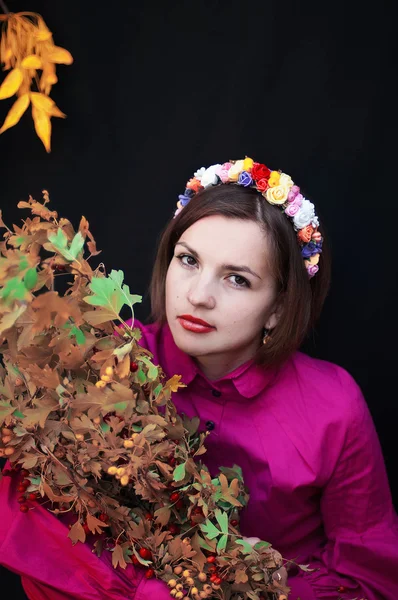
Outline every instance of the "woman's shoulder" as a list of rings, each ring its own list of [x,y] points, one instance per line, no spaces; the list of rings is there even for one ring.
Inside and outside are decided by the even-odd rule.
[[[340,422],[344,420],[347,424],[362,420],[368,408],[359,384],[351,374],[344,367],[329,361],[312,357],[302,352],[297,352],[293,355],[290,365],[289,378],[299,390],[299,395],[309,410],[314,410],[318,414],[323,413],[326,419],[337,418]]]

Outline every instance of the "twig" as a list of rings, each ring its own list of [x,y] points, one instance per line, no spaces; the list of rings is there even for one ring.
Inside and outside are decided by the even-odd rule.
[[[5,14],[9,14],[10,12],[7,7],[3,0],[0,0],[0,6],[3,11]]]

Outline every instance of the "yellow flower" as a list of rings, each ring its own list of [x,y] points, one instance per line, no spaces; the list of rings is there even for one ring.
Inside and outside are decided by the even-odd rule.
[[[269,187],[274,187],[279,185],[280,179],[280,173],[277,171],[272,171],[271,173],[268,181]]]
[[[289,192],[289,188],[281,185],[277,185],[277,186],[269,188],[265,193],[265,197],[270,204],[280,205],[286,202]]]
[[[248,172],[251,171],[252,168],[254,163],[253,159],[246,157],[244,161],[243,162],[243,170]]]
[[[244,164],[244,160],[237,160],[231,167],[228,172],[228,175],[229,181],[234,182],[238,180],[239,176],[243,169]]]
[[[280,176],[279,181],[279,185],[285,186],[289,188],[290,189],[293,185],[293,181],[290,176],[284,173],[281,173]]]

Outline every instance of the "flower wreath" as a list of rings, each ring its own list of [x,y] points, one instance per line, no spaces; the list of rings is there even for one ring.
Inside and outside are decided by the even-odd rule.
[[[302,255],[309,278],[313,277],[318,271],[323,239],[321,234],[318,230],[319,220],[315,213],[315,206],[301,194],[300,189],[292,180],[290,176],[280,171],[272,171],[263,164],[255,162],[250,157],[244,159],[227,162],[223,164],[215,164],[207,168],[203,167],[196,171],[193,177],[187,182],[184,194],[180,194],[174,219],[197,193],[211,186],[233,183],[239,185],[256,189],[264,198],[269,203],[280,207],[292,223],[296,232]]]

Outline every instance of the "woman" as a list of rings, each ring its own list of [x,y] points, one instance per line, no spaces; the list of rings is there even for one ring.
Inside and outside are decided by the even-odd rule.
[[[270,541],[284,557],[309,566],[311,571],[289,570],[290,600],[346,599],[391,600],[398,599],[398,522],[393,507],[380,445],[367,405],[357,384],[342,367],[298,353],[298,348],[318,316],[330,284],[328,255],[313,204],[304,198],[289,176],[247,159],[198,170],[179,199],[175,217],[167,226],[160,241],[151,284],[152,324],[133,323],[143,331],[140,344],[150,350],[168,376],[179,373],[187,386],[172,396],[179,411],[201,419],[201,428],[210,430],[204,460],[213,474],[222,466],[240,465],[251,496],[248,508],[242,513],[240,527],[243,535]],[[0,563],[21,574],[28,597],[34,600],[55,599],[133,598],[139,600],[170,598],[168,590],[163,582],[143,579],[140,570],[112,571],[107,553],[98,559],[87,544],[72,547],[65,533],[65,526],[42,508],[23,521],[15,503],[15,492],[7,477],[1,494],[4,516],[0,525]]]

